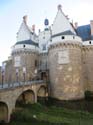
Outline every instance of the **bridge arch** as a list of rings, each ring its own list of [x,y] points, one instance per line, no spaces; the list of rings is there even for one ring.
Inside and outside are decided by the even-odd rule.
[[[43,84],[42,87],[41,85],[37,92],[37,96],[40,97],[46,97],[46,88]]]
[[[1,124],[3,122],[8,122],[8,106],[5,102],[1,101],[0,102],[0,120]]]
[[[21,103],[25,104],[23,103],[27,104],[30,103],[31,104],[35,103],[35,94],[33,90],[29,89],[28,90],[22,91],[19,95],[16,100],[15,106],[19,103],[23,104]]]

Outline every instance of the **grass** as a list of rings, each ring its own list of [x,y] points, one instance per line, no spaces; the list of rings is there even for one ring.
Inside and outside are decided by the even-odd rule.
[[[86,111],[80,111],[72,110],[56,106],[48,106],[42,105],[39,103],[35,104],[30,105],[32,104],[21,105],[21,107],[17,107],[15,112],[12,115],[12,119],[10,123],[8,124],[11,125],[93,125],[93,113],[90,113]]]

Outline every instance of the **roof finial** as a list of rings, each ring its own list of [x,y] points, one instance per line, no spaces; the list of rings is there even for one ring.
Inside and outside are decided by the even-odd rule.
[[[23,19],[26,24],[27,24],[27,15],[23,16]]]
[[[60,3],[58,6],[58,10],[61,10],[62,12],[62,5]]]

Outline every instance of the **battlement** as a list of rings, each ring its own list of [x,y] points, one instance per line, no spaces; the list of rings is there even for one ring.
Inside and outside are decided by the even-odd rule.
[[[12,47],[12,54],[17,52],[24,51],[35,52],[39,52],[39,47],[37,46],[25,44],[19,44]]]
[[[92,46],[93,44],[93,40],[88,40],[90,41],[86,41],[82,43],[84,46]]]
[[[60,41],[61,42],[70,41],[73,42],[71,41],[78,42],[82,42],[82,40],[79,36],[73,35],[57,35],[52,37],[52,42],[55,43]]]

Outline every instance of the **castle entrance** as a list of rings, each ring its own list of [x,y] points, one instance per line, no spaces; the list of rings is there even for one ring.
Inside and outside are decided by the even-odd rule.
[[[47,81],[48,77],[47,72],[45,71],[43,72],[41,72],[41,79]]]

